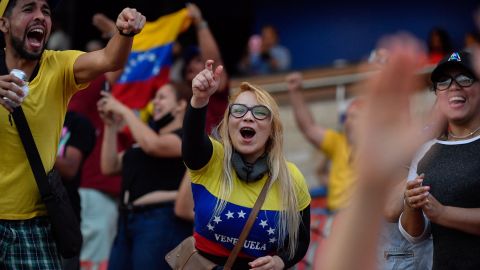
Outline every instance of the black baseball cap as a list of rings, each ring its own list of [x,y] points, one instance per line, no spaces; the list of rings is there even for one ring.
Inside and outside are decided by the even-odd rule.
[[[441,60],[434,69],[431,74],[431,81],[434,82],[438,80],[440,76],[444,75],[445,69],[452,66],[458,66],[466,70],[470,73],[475,76],[475,71],[473,66],[471,53],[464,51],[454,52],[448,55]]]

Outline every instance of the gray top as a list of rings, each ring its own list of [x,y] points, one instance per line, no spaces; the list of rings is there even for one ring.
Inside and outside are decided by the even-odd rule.
[[[430,185],[430,193],[443,205],[465,208],[480,208],[480,161],[479,157],[480,149],[480,136],[471,139],[459,141],[443,141],[435,140],[427,143],[412,164],[409,180],[416,175],[425,174],[423,185]],[[432,222],[430,231],[433,237],[434,254],[433,265],[433,270],[446,269],[480,269],[480,237],[475,235],[448,228]],[[414,241],[419,240],[411,237],[403,230],[404,236]],[[429,230],[426,230],[422,238],[428,237]]]

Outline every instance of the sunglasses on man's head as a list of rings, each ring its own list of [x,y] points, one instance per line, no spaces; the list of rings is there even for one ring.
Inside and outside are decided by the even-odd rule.
[[[463,87],[468,87],[472,85],[476,80],[473,76],[464,74],[460,74],[454,77],[448,75],[444,75],[440,77],[439,78],[434,84],[435,89],[441,91],[447,90],[451,85],[454,81],[458,86]]]
[[[231,104],[229,110],[230,115],[231,115],[236,118],[240,118],[246,115],[248,111],[251,111],[254,118],[258,120],[263,120],[269,117],[271,114],[270,110],[265,106],[263,105],[257,105],[250,107],[247,106],[243,104],[239,104],[235,103],[236,104]]]

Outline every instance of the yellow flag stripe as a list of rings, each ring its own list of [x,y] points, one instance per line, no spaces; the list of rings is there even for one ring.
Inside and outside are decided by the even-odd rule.
[[[143,51],[168,44],[175,41],[179,33],[185,30],[190,24],[191,20],[188,16],[188,10],[184,8],[176,12],[163,16],[153,22],[147,22],[141,32],[137,35],[135,37],[133,42],[132,51]]]

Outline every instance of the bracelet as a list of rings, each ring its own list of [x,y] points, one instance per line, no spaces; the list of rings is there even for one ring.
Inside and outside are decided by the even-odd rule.
[[[117,29],[119,33],[121,36],[129,37],[133,37],[138,33],[133,32],[133,31],[129,33],[125,33],[122,31],[117,27]]]
[[[208,24],[207,21],[203,20],[201,22],[196,25],[197,30],[203,29],[204,28],[208,28]]]

